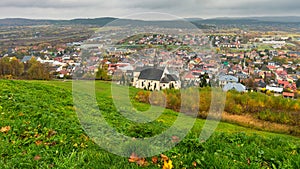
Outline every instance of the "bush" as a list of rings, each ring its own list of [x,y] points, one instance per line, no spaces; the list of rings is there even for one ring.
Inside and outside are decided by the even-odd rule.
[[[248,115],[262,120],[284,124],[295,125],[300,125],[300,100],[295,100],[287,99],[280,97],[270,96],[260,93],[253,92],[249,93],[240,93],[233,91],[228,91],[226,100],[225,109],[226,113],[241,115]],[[179,90],[170,89],[164,91],[167,101],[166,107],[175,111],[181,111],[181,107],[184,106],[185,108],[184,113],[188,114],[194,110],[198,105],[190,104],[188,103],[193,103],[193,97],[190,97],[191,100],[182,103],[187,105],[182,105],[181,94]],[[199,90],[200,98],[198,116],[202,118],[206,118],[211,104],[211,88],[203,88]],[[139,91],[135,99],[140,102],[149,103],[150,91]],[[272,92],[266,91],[267,94],[272,95]],[[183,91],[188,92],[188,88]],[[193,96],[192,92],[190,95]]]

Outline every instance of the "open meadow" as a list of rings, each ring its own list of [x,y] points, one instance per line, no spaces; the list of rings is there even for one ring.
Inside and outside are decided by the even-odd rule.
[[[78,119],[73,102],[71,81],[34,81],[0,80],[0,168],[97,168],[163,168],[164,162],[160,154],[152,157],[148,157],[140,161],[129,159],[129,157],[120,157],[100,148],[84,131]],[[173,148],[164,153],[172,162],[173,168],[280,168],[300,168],[300,138],[288,135],[272,133],[227,123],[220,122],[214,134],[206,141],[199,140],[199,135],[205,122],[203,119],[196,119],[195,124],[186,137]],[[178,113],[167,109],[156,119],[149,123],[136,123],[125,118],[117,110],[113,103],[110,83],[106,82],[96,81],[96,98],[99,108],[109,124],[119,132],[135,138],[149,137],[159,134],[170,127],[178,117]],[[140,103],[133,99],[140,90],[130,87],[130,96],[136,109],[147,110],[150,106],[144,103]],[[168,139],[175,142],[176,135]],[[187,120],[193,117],[185,116]],[[142,158],[140,154],[135,155]]]

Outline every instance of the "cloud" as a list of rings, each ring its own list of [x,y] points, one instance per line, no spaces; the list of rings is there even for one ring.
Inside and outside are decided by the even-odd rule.
[[[287,0],[283,1],[279,0],[216,0],[212,1],[208,0],[160,0],[130,0],[128,1],[120,0],[44,0],[2,0],[0,8],[0,17],[3,18],[16,17],[39,18],[77,18],[109,16],[120,17],[139,12],[152,12],[150,11],[168,13],[182,17],[201,17],[232,16],[275,15],[299,15],[300,5],[300,1],[296,0]]]
[[[1,8],[7,7],[16,8],[65,8],[84,7],[88,7],[97,4],[97,1],[95,0],[84,1],[72,0],[42,0],[44,1],[38,0],[2,0],[1,3]]]

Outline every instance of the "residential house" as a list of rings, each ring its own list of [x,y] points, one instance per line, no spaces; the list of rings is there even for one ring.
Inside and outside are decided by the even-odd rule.
[[[283,88],[281,87],[271,86],[267,85],[266,87],[266,91],[267,90],[274,92],[274,96],[280,96],[282,94],[283,90]]]
[[[225,76],[220,76],[219,79],[219,86],[223,88],[226,84],[231,83],[238,83],[239,81],[240,80],[236,77],[231,75],[223,75]]]
[[[146,68],[140,71],[138,78],[136,80],[136,76],[138,73],[134,74],[134,81],[133,85],[137,88],[148,90],[159,90],[171,88],[180,89],[181,87],[181,83],[179,79],[176,75],[170,74],[169,73],[167,69],[168,68],[161,69],[163,68],[158,68],[153,67],[149,68]]]
[[[226,84],[223,88],[223,91],[235,90],[239,92],[245,92],[246,91],[246,87],[240,83],[230,83]]]
[[[292,98],[292,100],[295,96],[295,94],[290,92],[283,92],[282,96],[283,94],[283,97],[288,98]]]
[[[248,79],[249,77],[247,74],[243,73],[236,73],[236,75],[235,76],[240,79]]]
[[[24,56],[22,60],[20,61],[24,63],[25,63],[32,59],[32,58],[36,58],[33,56]]]

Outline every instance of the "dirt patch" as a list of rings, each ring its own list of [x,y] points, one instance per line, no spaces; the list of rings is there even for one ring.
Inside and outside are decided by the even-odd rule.
[[[290,135],[300,136],[300,127],[298,126],[293,126],[284,124],[280,124],[257,119],[249,115],[235,115],[224,112],[222,115],[222,121],[223,121],[236,124],[243,126],[261,130],[274,132],[292,134]]]

